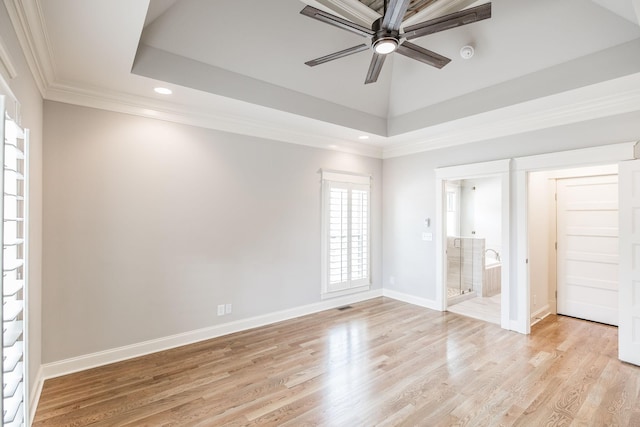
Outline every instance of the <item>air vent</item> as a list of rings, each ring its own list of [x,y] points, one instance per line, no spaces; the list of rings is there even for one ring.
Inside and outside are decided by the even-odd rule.
[[[350,309],[354,308],[353,307],[349,305],[345,306],[344,306],[337,308],[337,310],[342,311]]]

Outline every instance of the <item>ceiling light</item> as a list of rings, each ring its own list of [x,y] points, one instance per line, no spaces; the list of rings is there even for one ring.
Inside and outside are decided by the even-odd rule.
[[[172,90],[167,88],[161,87],[157,87],[153,89],[156,93],[164,95],[168,95],[172,94]]]
[[[379,54],[388,54],[396,50],[398,46],[398,42],[395,38],[387,37],[385,38],[381,38],[375,41],[373,45],[375,52]]]
[[[369,136],[367,135],[362,135],[358,136],[358,139],[363,140],[368,140],[369,138]]]
[[[464,59],[470,59],[474,54],[474,48],[471,46],[467,45],[467,46],[462,47],[460,51],[460,56]]]

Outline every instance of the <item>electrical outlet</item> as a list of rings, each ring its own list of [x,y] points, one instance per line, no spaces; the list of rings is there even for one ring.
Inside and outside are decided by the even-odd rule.
[[[217,315],[219,316],[223,316],[225,313],[225,305],[223,304],[217,306]]]
[[[537,295],[534,294],[533,297],[533,305],[536,306],[537,306]]]
[[[232,312],[232,304],[226,304],[225,309],[225,314],[231,314]]]

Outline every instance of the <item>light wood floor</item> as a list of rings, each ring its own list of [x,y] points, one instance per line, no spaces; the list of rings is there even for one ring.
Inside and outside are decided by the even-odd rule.
[[[448,305],[447,310],[454,313],[460,314],[500,325],[501,321],[501,294],[498,294],[491,297],[483,297],[477,296],[452,305]]]
[[[617,361],[617,328],[553,315],[536,324],[530,336],[504,331],[499,326],[451,313],[436,312],[383,297],[358,304],[345,311],[332,310],[46,381],[33,426],[91,425],[110,426],[244,426],[248,425],[299,426],[435,426],[439,425],[602,426],[640,426],[640,368]]]

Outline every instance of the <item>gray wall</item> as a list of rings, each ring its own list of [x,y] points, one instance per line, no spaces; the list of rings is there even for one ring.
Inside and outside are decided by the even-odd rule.
[[[425,218],[432,218],[431,229],[435,237],[435,229],[441,225],[434,222],[436,216],[435,201],[435,168],[460,165],[602,145],[640,140],[640,112],[554,128],[482,142],[384,160],[383,165],[384,182],[383,187],[384,200],[383,213],[383,288],[434,301],[436,293],[435,241],[422,241],[421,236],[425,229]],[[516,304],[519,285],[512,276],[511,291],[511,319],[517,319]],[[515,224],[512,216],[511,260],[516,260],[515,251],[517,240]],[[511,191],[512,208],[517,197],[523,197]]]
[[[381,288],[381,204],[382,160],[272,141],[47,101],[45,105],[44,198],[45,283],[43,316],[44,340],[43,362],[46,363],[299,306],[320,301],[320,168],[372,174],[372,288]],[[233,315],[217,317],[216,308],[218,304],[233,303]]]
[[[28,283],[28,359],[27,363],[29,379],[29,389],[27,393],[27,397],[31,396],[36,386],[35,382],[41,363],[41,344],[42,340],[41,319],[42,293],[42,164],[42,107],[42,98],[33,79],[15,34],[4,4],[0,8],[0,38],[7,49],[12,62],[16,69],[18,75],[12,79],[3,76],[9,85],[11,90],[19,101],[22,120],[22,126],[30,130],[28,190],[29,194],[29,222],[28,229],[29,237],[28,246],[29,250]]]

